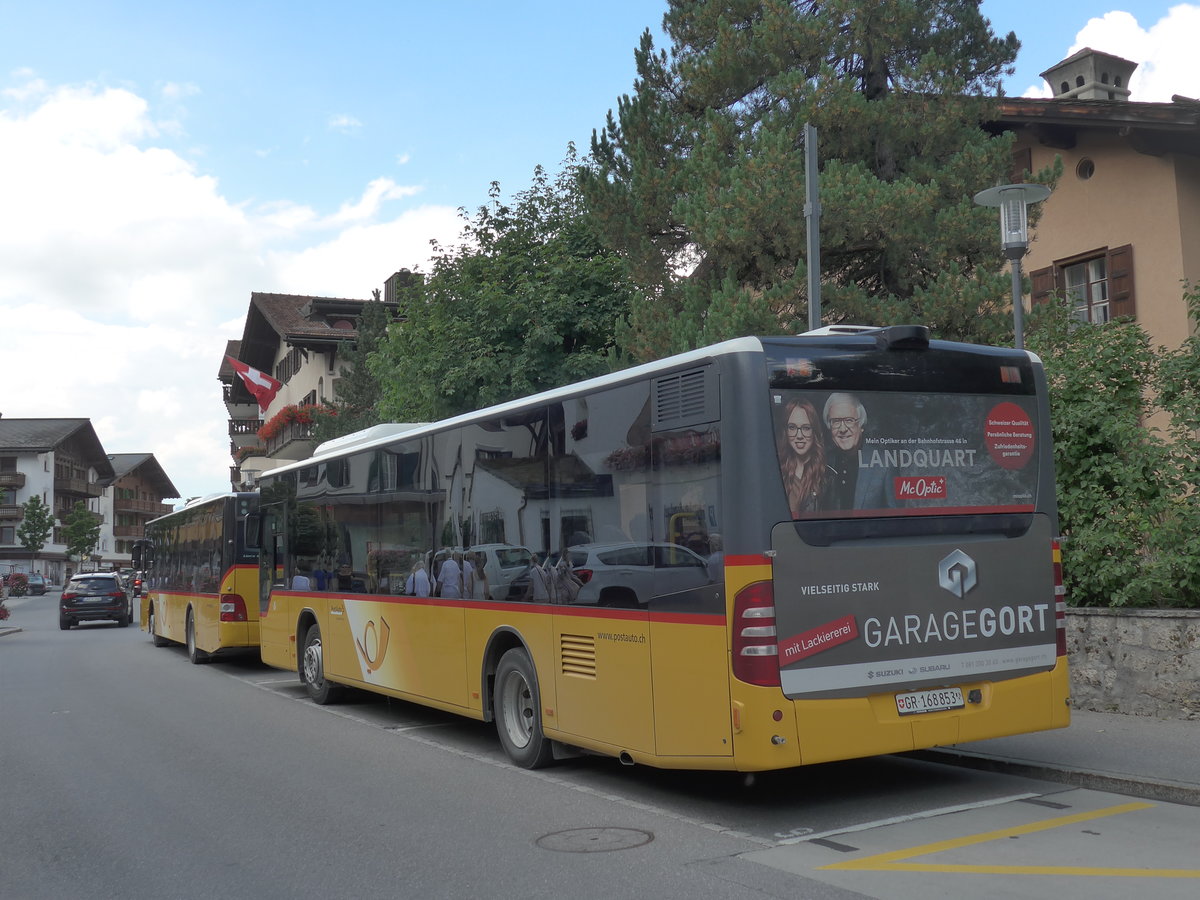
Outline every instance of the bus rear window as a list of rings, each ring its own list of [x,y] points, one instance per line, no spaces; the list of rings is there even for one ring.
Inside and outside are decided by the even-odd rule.
[[[939,513],[1032,512],[1037,492],[1039,428],[1035,398],[1026,394],[985,394],[891,391],[839,391],[773,388],[770,393],[781,480],[793,518]]]

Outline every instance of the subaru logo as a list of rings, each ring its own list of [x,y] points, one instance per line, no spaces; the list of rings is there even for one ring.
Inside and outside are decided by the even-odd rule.
[[[956,549],[940,561],[938,567],[939,585],[960,599],[977,586],[976,562],[960,549]]]

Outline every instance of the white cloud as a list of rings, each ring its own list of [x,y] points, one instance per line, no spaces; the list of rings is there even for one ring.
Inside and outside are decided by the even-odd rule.
[[[199,95],[201,92],[199,87],[191,83],[166,82],[159,91],[165,100],[175,102],[181,101],[186,97]]]
[[[1086,47],[1121,57],[1139,63],[1130,81],[1131,100],[1145,102],[1168,102],[1175,93],[1200,99],[1200,69],[1193,57],[1196,39],[1200,32],[1200,4],[1180,4],[1170,8],[1165,16],[1154,23],[1144,26],[1128,11],[1111,11],[1090,19],[1078,33],[1074,42],[1059,59],[1064,59]],[[1053,95],[1043,81],[1029,87],[1023,95],[1029,97],[1048,97]]]
[[[362,124],[358,119],[350,115],[344,114],[339,114],[329,117],[328,126],[330,130],[338,131],[344,133],[349,133],[361,128]]]
[[[429,240],[453,241],[461,225],[454,208],[428,206],[405,208],[416,189],[382,177],[365,184],[360,195],[327,214],[288,198],[257,207],[223,196],[219,181],[167,147],[150,102],[132,90],[93,86],[48,87],[27,71],[19,73],[19,86],[0,93],[0,273],[0,321],[5,322],[4,381],[0,412],[7,417],[90,417],[108,452],[153,452],[185,497],[228,488],[229,439],[217,372],[227,340],[240,337],[252,290],[367,297],[398,267],[428,268]],[[160,90],[173,104],[196,91],[178,84]]]
[[[381,287],[384,280],[400,267],[429,269],[430,239],[435,237],[445,245],[456,243],[463,224],[456,210],[440,206],[425,206],[408,211],[389,221],[370,225],[357,225],[340,232],[327,242],[311,246],[297,252],[283,252],[271,255],[271,267],[280,273],[281,280],[279,290],[284,293],[308,293],[368,300],[372,289]],[[371,260],[394,259],[390,269],[379,276]]]

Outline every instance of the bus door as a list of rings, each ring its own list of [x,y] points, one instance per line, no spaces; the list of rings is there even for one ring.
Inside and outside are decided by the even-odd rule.
[[[651,673],[649,606],[655,585],[649,519],[651,498],[650,473],[644,462],[650,450],[648,388],[643,382],[608,389],[552,406],[547,415],[550,455],[548,466],[550,522],[554,523],[549,545],[554,574],[553,597],[557,703],[560,728],[567,732],[601,740],[620,749],[648,753],[654,751],[654,715]],[[571,582],[563,581],[569,567]]]
[[[288,501],[262,503],[260,508],[261,526],[259,584],[259,632],[261,657],[264,663],[291,670],[296,670],[295,616],[290,602],[278,594],[286,584],[285,577],[288,546],[287,515]]]
[[[655,385],[654,506],[662,539],[651,546],[655,590],[650,606],[656,753],[663,756],[730,756],[734,749],[731,723],[723,555],[721,551],[722,504],[721,441],[715,365],[660,378]],[[667,418],[660,410],[675,408],[670,398],[676,394],[706,398],[688,413]]]

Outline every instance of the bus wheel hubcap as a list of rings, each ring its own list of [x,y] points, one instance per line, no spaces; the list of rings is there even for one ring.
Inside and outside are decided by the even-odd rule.
[[[510,673],[504,685],[503,698],[503,715],[506,732],[513,744],[519,747],[525,747],[531,739],[533,711],[531,693],[525,679],[516,673]]]
[[[304,673],[306,682],[315,685],[319,684],[322,674],[321,643],[315,640],[306,647],[304,655]]]

